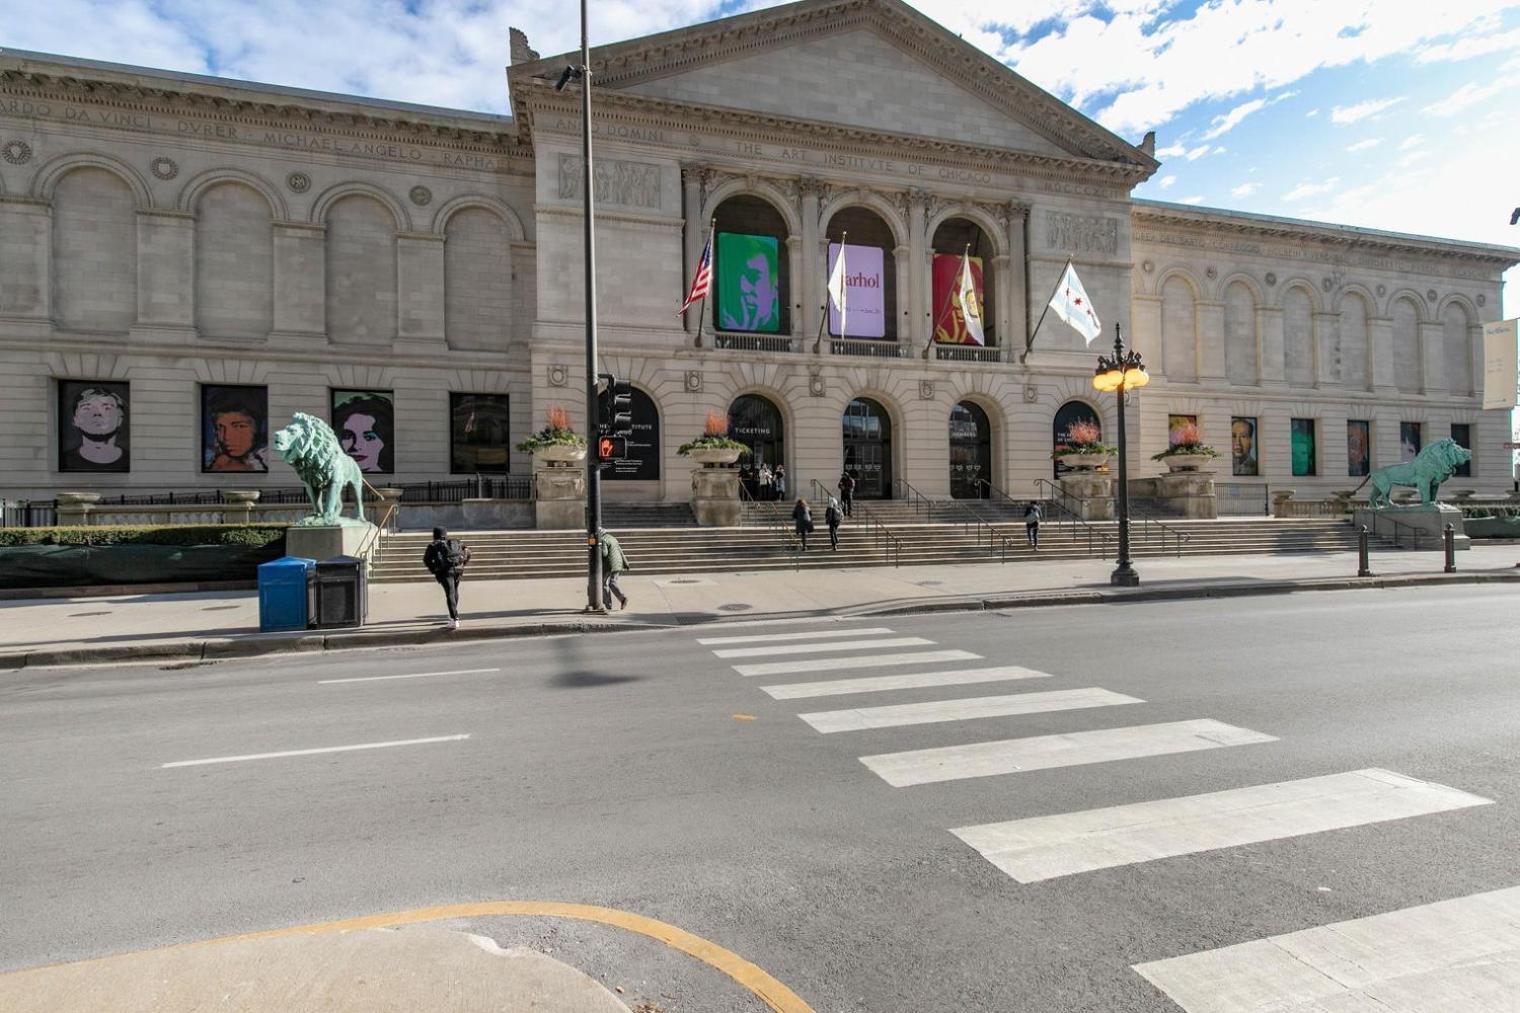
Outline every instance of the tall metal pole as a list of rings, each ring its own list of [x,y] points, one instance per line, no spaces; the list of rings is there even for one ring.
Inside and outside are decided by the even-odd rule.
[[[1117,499],[1119,536],[1119,554],[1118,565],[1111,575],[1111,584],[1118,586],[1138,586],[1139,578],[1131,563],[1130,556],[1130,532],[1127,475],[1127,441],[1125,403],[1126,386],[1121,382],[1117,389],[1117,399],[1119,462]],[[1120,325],[1116,322],[1115,361],[1119,370],[1125,370],[1122,336]]]
[[[600,467],[596,446],[599,425],[597,389],[598,359],[596,321],[594,218],[594,180],[592,144],[591,89],[592,80],[589,52],[587,0],[580,0],[581,33],[581,54],[584,246],[585,276],[586,390],[586,420],[588,447],[586,463],[588,573],[587,611],[603,611],[600,545],[598,535],[601,526]]]

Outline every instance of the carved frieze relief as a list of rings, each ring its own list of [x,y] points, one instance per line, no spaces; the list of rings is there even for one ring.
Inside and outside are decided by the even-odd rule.
[[[1115,255],[1118,249],[1118,223],[1116,219],[1094,216],[1087,216],[1048,210],[1044,216],[1045,232],[1045,247],[1050,250]]]
[[[654,164],[603,158],[594,162],[596,200],[608,204],[647,209],[659,209],[661,202],[660,166]],[[578,155],[562,154],[559,157],[557,194],[561,200],[581,199],[584,173],[582,158]]]

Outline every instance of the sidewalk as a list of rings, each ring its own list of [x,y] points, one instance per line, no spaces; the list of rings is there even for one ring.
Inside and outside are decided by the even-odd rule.
[[[489,637],[636,629],[743,619],[838,616],[1127,601],[1455,582],[1520,581],[1520,545],[1480,546],[1457,554],[1458,574],[1443,575],[1440,552],[1382,552],[1372,558],[1373,578],[1356,578],[1356,553],[1148,558],[1136,562],[1143,584],[1137,589],[1113,589],[1108,582],[1112,560],[1085,560],[721,574],[639,576],[636,570],[621,580],[631,608],[604,616],[584,615],[585,581],[578,578],[526,581],[466,581],[461,588],[462,629],[452,634],[443,629],[443,594],[434,582],[371,585],[369,621],[363,629],[258,635],[257,593],[253,591],[10,601],[0,607],[0,668],[136,660],[222,659],[268,653],[433,643]]]

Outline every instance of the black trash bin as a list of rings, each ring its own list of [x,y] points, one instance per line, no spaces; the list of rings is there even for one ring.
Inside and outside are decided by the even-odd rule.
[[[315,628],[361,627],[367,614],[367,578],[364,559],[349,556],[339,556],[316,563],[315,568]]]

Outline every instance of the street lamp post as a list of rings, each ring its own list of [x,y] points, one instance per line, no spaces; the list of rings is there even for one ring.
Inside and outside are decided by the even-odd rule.
[[[1130,557],[1130,535],[1127,477],[1127,438],[1124,400],[1127,390],[1144,386],[1149,381],[1140,352],[1124,350],[1120,325],[1116,323],[1114,353],[1112,357],[1100,356],[1092,384],[1099,391],[1117,392],[1118,452],[1119,458],[1117,500],[1119,540],[1119,559],[1110,579],[1113,585],[1130,587],[1139,585],[1139,575],[1133,568]]]

